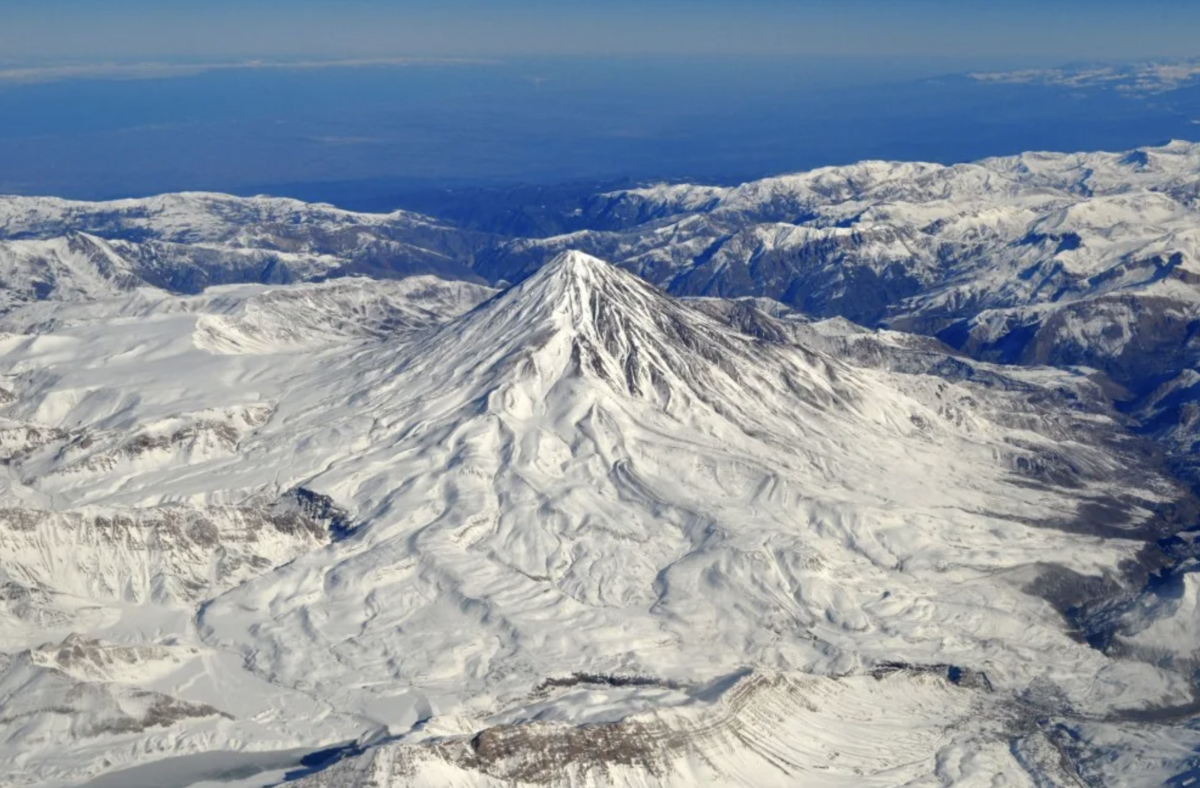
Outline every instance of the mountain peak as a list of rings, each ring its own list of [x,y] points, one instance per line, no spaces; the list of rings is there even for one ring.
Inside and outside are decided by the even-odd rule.
[[[794,416],[796,397],[828,404],[835,388],[827,360],[809,351],[770,345],[740,332],[703,311],[666,294],[636,276],[595,257],[576,251],[562,252],[528,278],[442,328],[419,347],[404,351],[440,368],[422,375],[455,378],[464,369],[496,371],[511,383],[513,374],[546,390],[565,378],[597,381],[615,392],[658,402],[663,408],[684,414],[692,404],[735,402],[745,399],[787,402]]]
[[[606,262],[598,258],[578,250],[571,249],[560,253],[543,266],[540,272],[547,272],[553,275],[587,276],[611,272],[611,266]]]
[[[573,283],[581,287],[593,287],[622,278],[622,273],[607,262],[601,259],[577,250],[567,250],[557,255],[535,272],[522,285],[522,290],[527,285],[532,288],[550,285],[554,283]],[[641,281],[628,274],[631,281]]]
[[[621,270],[598,258],[579,251],[569,250],[557,255],[530,276],[501,295],[493,308],[485,308],[529,325],[538,319],[552,319],[580,328],[600,318],[602,313],[622,312],[628,316],[645,313],[650,302],[670,302],[668,297],[633,274]]]

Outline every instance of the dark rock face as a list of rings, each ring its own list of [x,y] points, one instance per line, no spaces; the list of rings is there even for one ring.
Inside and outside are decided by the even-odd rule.
[[[903,671],[911,673],[936,675],[944,678],[954,685],[979,690],[990,693],[995,691],[993,685],[986,672],[961,666],[941,663],[919,665],[894,661],[886,661],[878,664],[872,670],[872,675],[877,679],[881,679],[888,675]]]
[[[1069,304],[1050,312],[1014,311],[999,325],[982,320],[963,320],[937,333],[937,337],[974,358],[1008,364],[1086,367],[1098,370],[1114,383],[1112,394],[1120,409],[1128,415],[1132,428],[1158,441],[1185,480],[1200,487],[1200,470],[1197,466],[1194,449],[1198,438],[1200,387],[1189,375],[1200,368],[1200,315],[1193,304],[1176,299],[1125,293]],[[1090,332],[1080,332],[1080,326],[1090,327]]]
[[[1093,367],[1106,373],[1115,381],[1135,392],[1144,393],[1165,379],[1200,361],[1200,348],[1195,341],[1199,322],[1185,303],[1165,298],[1125,294],[1065,305],[1043,317],[1035,313],[1013,313],[999,332],[974,320],[956,323],[939,333],[940,339],[976,358],[1010,364]],[[1072,324],[1090,323],[1102,325],[1096,337],[1090,337],[1073,330]]]
[[[320,539],[327,533],[332,539],[343,539],[353,534],[355,527],[347,511],[336,504],[332,498],[303,487],[296,487],[273,506],[267,517],[278,530],[285,533],[307,531]]]
[[[817,317],[841,316],[865,325],[875,325],[885,317],[891,304],[920,291],[920,283],[899,263],[889,264],[881,270],[847,261],[846,250],[839,244],[826,241],[796,250],[771,250],[752,256],[747,262],[731,263],[713,260],[693,268],[667,283],[667,291],[676,296],[765,297],[779,301],[801,312]]]

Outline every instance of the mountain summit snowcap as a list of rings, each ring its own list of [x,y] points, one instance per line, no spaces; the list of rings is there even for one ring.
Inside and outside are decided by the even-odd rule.
[[[673,298],[636,276],[595,257],[576,251],[562,252],[528,278],[459,319],[449,323],[425,346],[411,352],[417,364],[431,363],[430,377],[445,377],[448,386],[460,384],[459,369],[477,369],[493,386],[519,379],[546,391],[562,379],[584,378],[614,391],[655,402],[661,407],[682,416],[697,403],[786,402],[793,417],[796,395],[827,404],[840,398],[836,374],[829,369],[837,362],[804,348],[775,346],[737,331],[690,304]],[[721,410],[737,410],[722,404]]]
[[[595,280],[613,272],[613,266],[601,259],[578,250],[568,250],[556,256],[530,278],[545,277]]]
[[[558,255],[525,279],[446,327],[446,331],[464,336],[485,330],[494,340],[511,331],[519,334],[521,343],[528,342],[531,334],[547,329],[575,334],[591,335],[597,338],[617,332],[650,328],[666,314],[686,313],[686,321],[706,323],[715,330],[721,328],[715,321],[681,304],[645,281],[598,258],[576,251],[568,251]]]
[[[586,318],[579,310],[593,295],[622,301],[652,299],[667,301],[665,295],[639,278],[621,270],[598,258],[576,250],[569,250],[558,255],[498,299],[505,304],[505,309],[522,308],[540,302],[552,312],[571,315],[577,320]]]

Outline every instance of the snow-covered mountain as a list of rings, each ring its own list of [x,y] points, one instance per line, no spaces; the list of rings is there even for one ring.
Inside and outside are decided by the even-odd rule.
[[[516,240],[488,264],[494,275],[514,279],[567,247],[591,249],[679,295],[768,296],[809,314],[845,316],[860,322],[925,318],[946,324],[982,311],[1085,298],[1149,285],[1165,279],[1185,280],[1196,260],[1195,227],[1200,186],[1200,146],[1176,144],[1124,154],[1030,154],[955,166],[870,162],[757,181],[731,188],[679,185],[651,187],[603,195],[586,206],[599,228],[546,239]]]
[[[221,194],[186,193],[99,203],[88,203],[38,197],[0,197],[0,312],[34,300],[69,300],[103,297],[144,285],[192,295],[214,285],[254,282],[272,284],[353,275],[396,278],[424,273],[477,281],[469,266],[475,249],[485,243],[483,236],[458,230],[423,216],[402,211],[382,215],[347,212],[329,206],[276,198],[239,198]]]
[[[1166,724],[1192,709],[1196,620],[1180,561],[1196,502],[1111,404],[1107,379],[1095,372],[974,361],[929,338],[862,329],[840,319],[815,322],[769,300],[677,299],[602,260],[570,250],[504,291],[425,277],[386,283],[356,278],[298,285],[228,285],[185,296],[146,287],[81,303],[46,301],[11,308],[0,335],[0,643],[0,780],[17,785],[72,785],[106,772],[95,785],[188,785],[234,769],[259,786],[288,777],[299,785],[811,785],[986,784],[1037,785],[1106,780],[1151,784],[1186,768],[1171,747],[1200,745],[1191,729]]]
[[[0,197],[0,783],[31,785],[191,785],[232,769],[257,786],[285,778],[307,785],[1144,785],[1195,778],[1198,643],[1196,449],[1200,442],[1200,146],[1179,142],[1120,154],[1029,154],[962,165],[868,162],[725,187],[674,183],[600,194],[536,214],[569,234],[513,239],[406,212],[372,216],[288,200],[188,194],[104,203]]]
[[[1193,86],[1200,82],[1200,59],[1172,61],[1152,61],[1123,65],[1099,64],[1084,64],[1072,67],[1048,69],[1031,69],[1002,72],[976,72],[969,76],[976,81],[989,84],[1040,84],[1077,90],[1093,88],[1113,90],[1131,96],[1158,95]]]
[[[584,229],[561,236],[513,240],[481,259],[475,269],[492,278],[518,279],[564,249],[576,247],[614,262],[677,295],[773,298],[805,314],[851,320],[934,336],[977,358],[1008,363],[1095,367],[1126,389],[1127,405],[1145,428],[1161,436],[1180,464],[1189,467],[1197,436],[1191,411],[1198,392],[1194,380],[1200,357],[1193,340],[1200,313],[1200,144],[1178,142],[1124,153],[1028,154],[953,166],[913,163],[869,162],[762,180],[735,187],[663,185],[599,195],[574,209]]]
[[[564,250],[580,249],[628,269],[677,296],[769,297],[801,312],[934,335],[978,358],[1004,362],[1096,366],[1132,392],[1134,410],[1153,410],[1150,420],[1179,425],[1181,416],[1152,407],[1171,398],[1156,388],[1174,377],[1173,390],[1191,387],[1179,374],[1194,369],[1198,360],[1190,345],[1200,271],[1200,146],[1179,142],[1117,154],[1028,154],[959,165],[870,162],[766,179],[733,187],[662,185],[597,195],[562,207],[561,225],[580,229],[557,237],[510,239],[456,228],[416,214],[358,214],[287,200],[189,194],[105,203],[82,203],[40,198],[0,198],[0,311],[34,300],[95,298],[145,285],[186,294],[220,283],[318,280],[358,273],[385,279],[416,272],[496,284],[518,281]]]

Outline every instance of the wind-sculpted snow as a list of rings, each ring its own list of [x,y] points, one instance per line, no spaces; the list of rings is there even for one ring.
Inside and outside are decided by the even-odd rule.
[[[559,225],[583,229],[551,238],[511,238],[462,230],[413,213],[363,214],[283,199],[191,193],[98,203],[19,197],[0,197],[0,314],[32,301],[107,298],[139,287],[193,295],[213,286],[243,282],[288,283],[363,274],[386,279],[420,272],[502,284],[518,281],[564,250],[577,248],[607,259],[678,296],[770,297],[802,312],[933,335],[979,359],[1009,363],[1095,366],[1125,389],[1141,426],[1155,434],[1194,483],[1200,476],[1190,458],[1197,434],[1188,412],[1197,395],[1184,380],[1200,363],[1191,326],[1198,320],[1200,148],[1184,141],[1122,153],[1030,153],[957,165],[870,161],[759,180],[733,187],[667,183],[597,195],[561,207]],[[212,338],[229,353],[255,344],[254,337]],[[1158,67],[1117,77],[1179,75]],[[553,220],[554,206],[541,205],[536,213]]]
[[[71,635],[61,643],[29,649],[7,659],[0,670],[0,695],[5,713],[0,722],[9,734],[9,745],[36,749],[51,745],[75,745],[79,741],[122,732],[138,733],[153,727],[169,727],[188,720],[222,716],[218,710],[205,704],[188,702],[129,686],[154,679],[154,675],[168,673],[194,655],[196,650],[157,646],[123,647]]]
[[[1124,426],[1095,376],[1050,369],[1013,369],[956,357],[934,341],[803,319],[770,302],[677,301],[627,272],[580,252],[566,252],[502,293],[424,279],[377,290],[361,279],[273,288],[246,284],[182,298],[146,288],[76,306],[43,302],[13,309],[0,339],[1,464],[4,672],[22,711],[5,727],[0,780],[27,785],[71,784],[103,771],[202,752],[339,748],[337,763],[302,777],[310,785],[891,785],[927,779],[972,786],[1003,772],[1014,785],[1065,784],[1095,753],[1057,735],[1058,725],[1143,726],[1194,701],[1189,653],[1177,643],[1196,634],[1187,609],[1153,605],[1147,545],[1179,529],[1196,504]]]
[[[1025,589],[1037,583],[1049,559],[1082,577],[1103,575],[1135,555],[1154,508],[1182,494],[1164,478],[1142,472],[1140,489],[1129,486],[1131,458],[1107,446],[1040,433],[1037,417],[1015,427],[980,412],[963,421],[939,406],[964,400],[942,380],[901,384],[885,372],[850,366],[814,349],[749,337],[593,258],[567,253],[512,290],[427,333],[362,349],[323,368],[280,398],[270,421],[231,456],[210,459],[202,477],[184,467],[154,468],[154,490],[135,475],[120,485],[120,501],[170,488],[176,497],[213,496],[215,484],[304,486],[337,500],[362,525],[349,536],[234,589],[205,606],[197,620],[206,646],[239,653],[253,674],[401,732],[425,718],[458,718],[472,732],[499,715],[521,724],[512,710],[546,676],[643,674],[674,685],[711,681],[749,664],[802,673],[860,673],[879,663],[952,664],[985,673],[1006,698],[1045,681],[1090,714],[1163,703],[1190,690],[1184,678],[1139,661],[1113,661],[1069,636],[1067,624]],[[1023,478],[1018,454],[1028,467],[1060,461],[1071,465],[1072,477]],[[1117,527],[1084,537],[1091,507],[1107,507]],[[577,697],[553,712],[568,725],[587,710]],[[637,708],[614,703],[607,713],[618,720]]]
[[[45,622],[55,611],[28,604],[40,590],[85,600],[118,600],[127,602],[196,603],[270,567],[284,562],[328,540],[326,529],[321,523],[264,505],[259,507],[223,508],[166,507],[148,510],[89,510],[58,513],[26,509],[0,511],[0,539],[6,559],[2,577],[10,598],[6,608],[19,619]]]
[[[255,483],[230,489],[210,473],[239,454],[243,443],[270,422],[294,375],[309,374],[329,360],[320,351],[331,346],[335,358],[361,343],[437,325],[491,293],[474,285],[414,277],[394,284],[351,279],[279,290],[257,286],[226,287],[184,300],[148,288],[83,304],[34,303],[3,317],[0,443],[0,628],[4,666],[0,671],[3,783],[77,783],[104,768],[216,749],[276,750],[355,737],[365,724],[356,715],[338,713],[302,692],[290,692],[242,672],[239,659],[204,646],[190,625],[199,607],[225,590],[352,532],[356,522],[336,502],[302,487]],[[192,478],[191,493],[167,484],[175,477]]]

